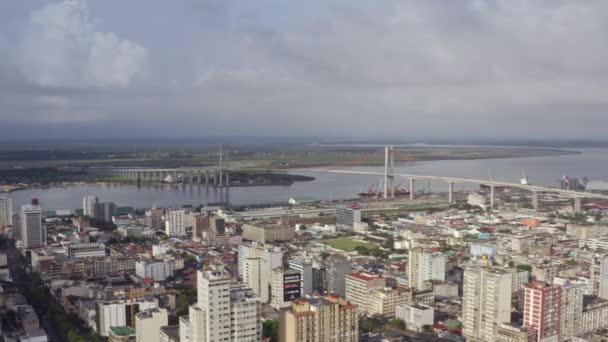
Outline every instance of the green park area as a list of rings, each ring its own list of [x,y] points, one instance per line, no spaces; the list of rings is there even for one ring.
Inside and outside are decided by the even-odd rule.
[[[359,246],[368,248],[372,248],[376,246],[375,244],[371,243],[364,242],[351,239],[336,239],[332,240],[326,241],[323,243],[333,248],[339,249],[344,251],[351,252],[355,250]]]

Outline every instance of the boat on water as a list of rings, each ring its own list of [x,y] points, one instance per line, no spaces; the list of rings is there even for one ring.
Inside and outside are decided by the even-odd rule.
[[[384,192],[379,190],[374,183],[373,185],[368,188],[368,191],[364,192],[360,192],[356,194],[360,197],[367,198],[378,198],[383,197],[384,193]],[[393,193],[395,197],[404,196],[408,196],[410,193],[409,189],[403,188],[399,185],[398,184],[395,188],[394,186],[392,193]]]

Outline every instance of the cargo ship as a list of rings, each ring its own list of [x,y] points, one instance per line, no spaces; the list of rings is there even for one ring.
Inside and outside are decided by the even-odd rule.
[[[357,193],[358,197],[371,198],[376,198],[383,197],[383,191],[381,191],[377,188],[375,184],[369,187],[367,192],[361,192]],[[404,196],[408,196],[411,192],[407,189],[403,188],[399,185],[393,188],[393,193],[395,197]]]

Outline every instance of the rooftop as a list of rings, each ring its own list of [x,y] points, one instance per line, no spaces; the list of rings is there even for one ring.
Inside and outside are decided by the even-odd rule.
[[[381,278],[381,276],[375,274],[358,271],[360,272],[351,273],[347,276],[350,276],[361,280],[368,281],[376,279]]]
[[[120,336],[130,336],[135,334],[135,330],[130,327],[126,326],[118,326],[114,327],[110,327],[111,330],[115,335]]]

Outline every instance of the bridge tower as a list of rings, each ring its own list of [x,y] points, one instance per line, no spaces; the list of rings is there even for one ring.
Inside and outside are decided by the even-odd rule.
[[[385,160],[384,181],[383,198],[387,199],[388,198],[394,198],[394,149],[392,146],[386,146],[385,149]]]

